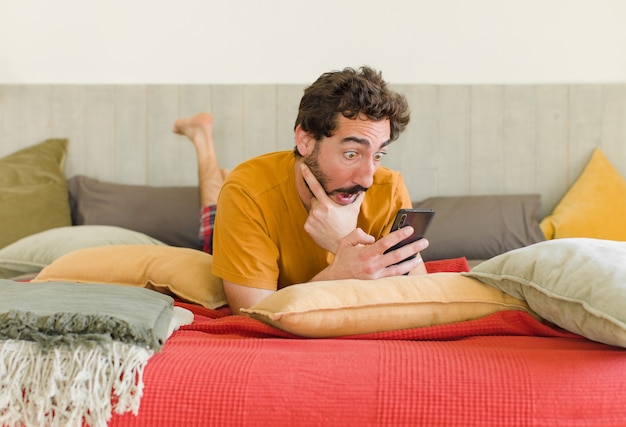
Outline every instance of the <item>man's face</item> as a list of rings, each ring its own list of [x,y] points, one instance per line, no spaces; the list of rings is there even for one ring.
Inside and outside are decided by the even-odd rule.
[[[390,141],[390,125],[389,120],[375,121],[360,119],[348,119],[340,115],[333,136],[315,142],[314,150],[302,160],[309,167],[328,195],[337,203],[341,205],[347,205],[353,203],[360,192],[366,191],[373,184],[373,176],[386,152],[386,147]]]

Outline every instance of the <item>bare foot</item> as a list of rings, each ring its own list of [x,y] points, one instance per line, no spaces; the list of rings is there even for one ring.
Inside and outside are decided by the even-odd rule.
[[[191,141],[199,152],[199,154],[203,152],[207,149],[214,152],[212,141],[212,134],[213,118],[212,114],[203,112],[189,118],[179,118],[174,123],[173,132],[180,135],[185,136]]]
[[[226,169],[220,169],[213,143],[212,135],[213,117],[211,113],[199,113],[192,117],[188,118],[180,118],[175,121],[173,128],[173,132],[180,135],[185,136],[193,143],[197,153],[198,161],[198,170],[200,194],[200,200],[203,206],[211,205],[217,203],[217,198],[227,172],[225,174]]]

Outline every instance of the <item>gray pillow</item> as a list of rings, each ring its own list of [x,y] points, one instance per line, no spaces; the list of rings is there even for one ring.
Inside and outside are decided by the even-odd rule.
[[[67,181],[69,190],[73,225],[111,225],[143,233],[169,245],[197,249],[202,249],[198,236],[200,204],[198,188],[193,186],[163,187],[140,185],[132,185],[103,182],[85,176],[77,175]]]
[[[464,275],[475,278],[516,298],[525,300],[533,311],[543,318],[569,331],[596,341],[626,348],[626,283],[626,242],[583,238],[562,238],[543,242],[503,254],[480,264]]]
[[[465,257],[469,260],[485,260],[508,251],[546,240],[539,226],[540,206],[540,196],[536,194],[524,195],[445,196],[429,198],[412,204],[417,208],[430,208],[435,210],[436,214],[426,235],[430,243],[429,248],[421,253],[425,261]]]

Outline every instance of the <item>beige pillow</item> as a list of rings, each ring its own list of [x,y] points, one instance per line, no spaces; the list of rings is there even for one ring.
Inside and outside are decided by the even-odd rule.
[[[23,237],[51,228],[71,225],[71,219],[68,192],[63,172],[63,168],[68,140],[64,139],[51,139],[38,144],[18,151],[0,159],[0,248],[14,242]]]
[[[343,280],[305,283],[286,287],[267,297],[249,309],[242,309],[242,312],[268,324],[299,336],[318,338],[361,334],[428,326],[472,320],[503,310],[521,310],[530,312],[526,303],[471,278],[462,276],[458,273],[434,273],[420,276],[403,276],[372,280]]]
[[[60,257],[42,270],[33,281],[37,282],[48,281],[65,281],[83,283],[109,283],[144,287],[213,309],[227,304],[221,279],[211,274],[212,256],[199,250],[166,246],[138,245],[113,245],[76,250]]]
[[[524,298],[532,310],[545,319],[569,331],[603,343],[626,347],[626,242],[584,238],[564,238],[543,242],[506,253],[480,264],[464,275],[478,279],[517,298]]]
[[[0,250],[0,278],[8,278],[26,274],[37,273],[59,257],[75,250],[91,247],[128,244],[163,245],[165,244],[142,233],[113,226],[75,226],[59,227],[43,231],[23,238],[5,247]]]

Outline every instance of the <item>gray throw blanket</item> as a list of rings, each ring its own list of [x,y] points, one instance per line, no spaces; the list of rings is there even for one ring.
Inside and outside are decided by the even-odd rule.
[[[110,418],[113,410],[118,413],[130,411],[137,414],[143,387],[143,372],[149,358],[161,348],[168,336],[168,330],[173,313],[173,298],[147,289],[107,284],[83,284],[60,282],[21,283],[8,280],[0,280],[0,425],[44,425],[51,426],[80,425],[105,426]]]
[[[0,279],[0,339],[18,339],[38,342],[44,347],[60,343],[71,345],[90,342],[100,343],[114,340],[158,350],[166,340],[169,323],[172,317],[173,301],[171,297],[143,288],[105,284],[82,284],[63,282],[49,282],[23,283]]]

